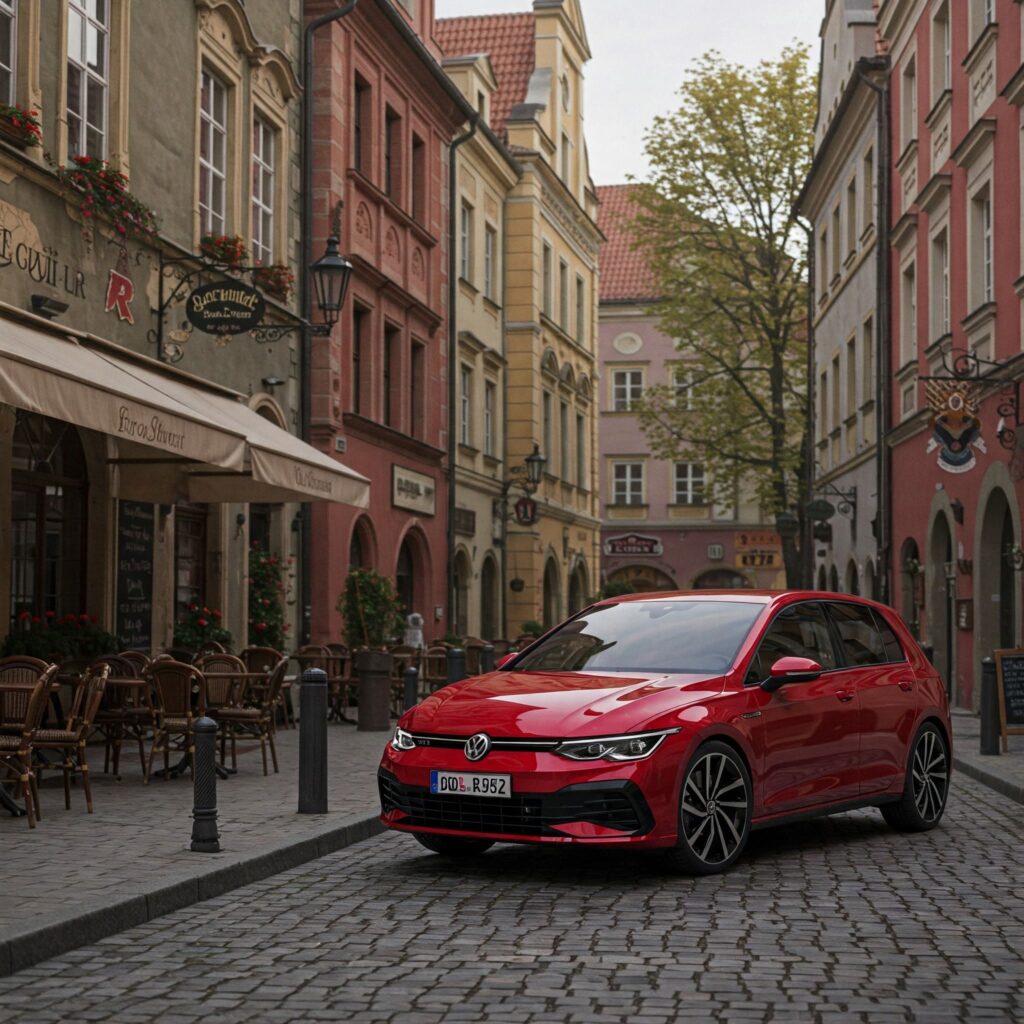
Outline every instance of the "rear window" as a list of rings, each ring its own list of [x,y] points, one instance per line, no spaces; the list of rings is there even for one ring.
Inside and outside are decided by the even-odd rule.
[[[875,623],[875,619],[870,608],[852,603],[829,603],[829,612],[840,636],[845,663],[849,666],[864,666],[884,663],[887,659],[881,634]]]
[[[595,608],[568,622],[508,667],[521,671],[571,671],[697,673],[726,671],[730,668],[743,641],[763,609],[763,605],[748,602],[680,600],[668,601],[652,600],[622,603]]]
[[[872,611],[882,639],[885,653],[885,661],[892,662],[907,660],[907,656],[894,631],[880,612]]]

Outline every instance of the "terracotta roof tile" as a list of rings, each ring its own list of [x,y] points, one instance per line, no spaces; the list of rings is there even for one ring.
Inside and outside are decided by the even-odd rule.
[[[440,19],[435,22],[435,38],[446,57],[486,54],[490,59],[499,88],[492,98],[489,125],[496,134],[502,134],[512,108],[525,100],[529,81],[535,66],[534,15],[530,12]]]
[[[633,248],[633,236],[629,223],[638,211],[630,196],[636,185],[597,186],[599,203],[598,226],[607,238],[601,247],[599,264],[600,301],[651,300],[658,298],[656,283],[643,254]]]

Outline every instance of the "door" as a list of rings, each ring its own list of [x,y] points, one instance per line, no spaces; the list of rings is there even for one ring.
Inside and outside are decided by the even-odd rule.
[[[894,633],[882,617],[866,606],[842,602],[829,602],[828,610],[840,640],[840,653],[851,687],[856,693],[860,709],[859,773],[861,794],[884,792],[902,784],[910,735],[915,719],[914,674]]]
[[[823,674],[814,681],[786,683],[771,694],[764,693],[750,736],[760,760],[763,813],[770,815],[796,811],[857,797],[859,790],[857,767],[859,747],[858,701],[838,663],[832,634],[821,602],[806,602],[784,608],[768,626],[748,673],[747,684],[755,685],[767,677],[772,664],[783,655],[810,658],[823,666]]]

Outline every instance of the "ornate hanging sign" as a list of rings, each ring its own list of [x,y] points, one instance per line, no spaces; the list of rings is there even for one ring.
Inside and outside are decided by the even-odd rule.
[[[240,334],[255,329],[262,324],[265,313],[265,301],[259,291],[236,280],[228,280],[199,286],[191,291],[186,300],[186,316],[196,329],[216,336]]]
[[[520,525],[526,526],[535,524],[537,517],[537,505],[536,501],[529,497],[522,497],[514,504],[514,511],[516,522]]]
[[[944,471],[955,474],[963,474],[976,466],[975,450],[985,453],[987,449],[981,434],[981,423],[978,413],[978,385],[968,380],[928,379],[926,383],[926,400],[931,411],[930,425],[932,432],[927,448],[927,454],[937,451],[937,465]]]

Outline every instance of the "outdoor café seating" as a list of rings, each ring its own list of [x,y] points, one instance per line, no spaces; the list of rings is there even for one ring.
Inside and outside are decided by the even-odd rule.
[[[17,680],[0,678],[0,723],[6,727],[0,735],[0,782],[13,782],[16,797],[20,794],[30,829],[36,827],[36,821],[42,818],[39,805],[37,783],[32,764],[35,739],[48,703],[51,681],[57,666],[46,666],[30,680],[25,676],[31,666],[23,664],[27,659],[20,659],[23,663],[20,667],[12,664],[0,667],[0,674],[5,667],[12,676],[21,676]]]
[[[191,769],[194,775],[195,736],[194,723],[205,714],[205,685],[200,672],[193,665],[171,660],[157,660],[152,663],[148,672],[156,696],[155,709],[155,724],[151,749],[144,773],[144,781],[147,785],[151,776],[155,755],[162,751],[164,764],[163,774],[165,781],[171,776],[169,759],[172,737],[180,737]],[[193,704],[193,690],[198,698]]]
[[[274,721],[288,660],[280,655],[277,662],[270,670],[265,684],[252,691],[250,695],[243,694],[241,702],[222,707],[217,714],[218,724],[226,733],[231,745],[232,769],[237,769],[237,739],[239,734],[251,736],[259,740],[263,762],[263,775],[268,775],[267,750],[269,746],[275,774],[279,772],[277,755],[274,738]]]

